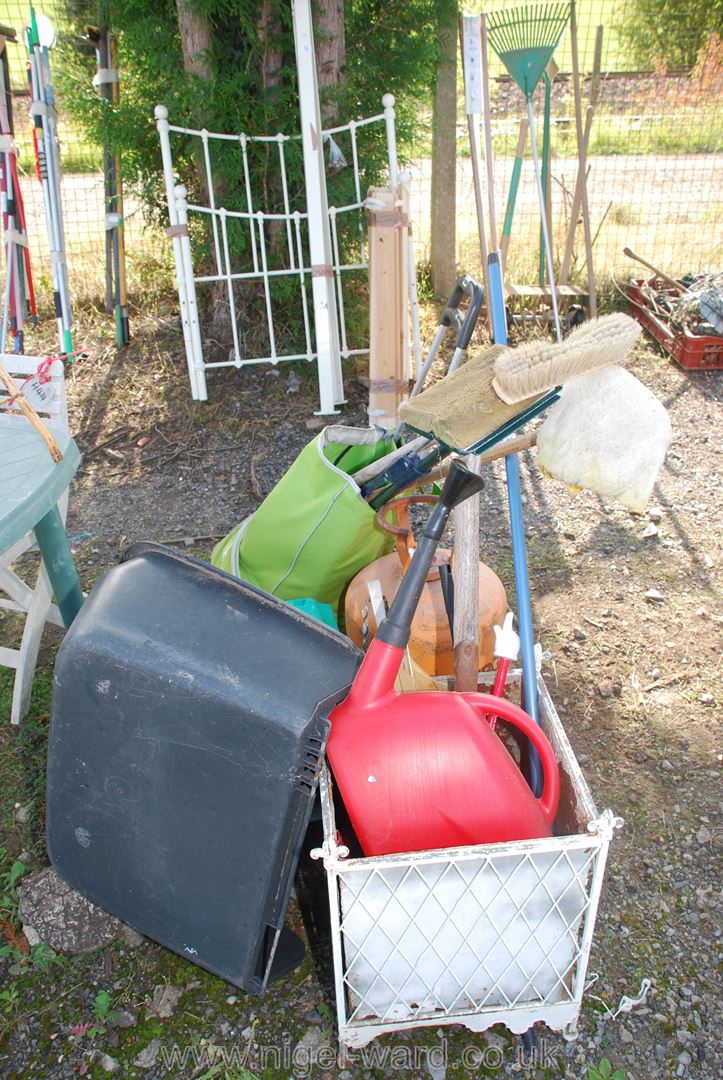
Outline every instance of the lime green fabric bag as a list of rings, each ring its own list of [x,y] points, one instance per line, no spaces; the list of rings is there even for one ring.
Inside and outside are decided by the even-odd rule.
[[[307,445],[253,515],[241,523],[218,544],[212,554],[212,564],[285,600],[307,597],[329,604],[340,618],[343,614],[343,593],[356,572],[393,548],[393,538],[378,526],[375,513],[361,497],[360,490],[351,475],[395,448],[389,434],[375,428],[359,429],[335,425],[326,428]]]

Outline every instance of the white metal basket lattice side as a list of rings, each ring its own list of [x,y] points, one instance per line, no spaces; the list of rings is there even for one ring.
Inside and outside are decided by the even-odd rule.
[[[367,858],[349,858],[337,835],[331,778],[325,768],[320,779],[325,842],[318,854],[324,859],[329,891],[340,1043],[358,1048],[382,1033],[414,1027],[456,1023],[478,1032],[500,1023],[520,1034],[538,1020],[574,1039],[609,844],[618,821],[608,809],[599,816],[545,684],[540,681],[541,721],[561,768],[562,797],[556,825],[561,834],[550,838]]]

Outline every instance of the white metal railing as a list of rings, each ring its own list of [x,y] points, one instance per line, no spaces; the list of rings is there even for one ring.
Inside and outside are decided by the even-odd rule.
[[[192,393],[196,400],[207,400],[206,369],[319,359],[320,412],[333,412],[342,399],[340,359],[368,353],[368,345],[354,347],[349,338],[345,308],[344,275],[367,270],[365,195],[362,191],[358,132],[371,125],[384,125],[390,185],[408,184],[408,175],[398,173],[393,95],[384,95],[382,114],[323,130],[323,142],[345,137],[353,178],[353,202],[328,208],[327,222],[330,263],[316,266],[309,251],[309,232],[314,226],[306,206],[295,208],[289,186],[288,147],[302,136],[281,134],[258,136],[218,133],[170,124],[166,106],[156,106],[155,113],[161,148],[182,326]],[[233,347],[227,359],[208,361],[204,358],[196,285],[221,285],[228,304]],[[262,286],[267,348],[248,355],[239,331],[239,304],[234,285],[257,282]],[[212,148],[235,143],[240,153],[244,209],[227,209],[215,183]],[[298,308],[304,344],[295,350],[280,345],[272,283],[285,279],[297,282]],[[175,182],[172,135],[198,142],[196,157],[201,166],[202,188],[208,194],[208,206],[189,202],[186,187]],[[276,183],[282,209],[275,213],[263,208],[252,183],[251,155],[256,150],[268,151],[276,146]],[[210,266],[197,272],[188,221],[194,217],[205,222],[210,245]],[[419,351],[415,271],[410,239],[408,284],[412,327],[412,347],[416,356]],[[359,242],[351,258],[345,257],[340,240],[340,223],[355,216]],[[318,340],[339,335],[333,360],[338,367],[338,376],[322,370]],[[228,235],[234,229],[242,230],[243,261]],[[334,308],[335,333],[329,334],[319,322]],[[326,297],[314,287],[322,276],[326,281]],[[341,153],[333,140],[329,151]]]

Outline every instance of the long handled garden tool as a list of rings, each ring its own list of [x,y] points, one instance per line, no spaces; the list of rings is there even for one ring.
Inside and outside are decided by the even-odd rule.
[[[573,82],[579,169],[581,178],[580,189],[586,256],[590,313],[594,317],[597,313],[596,289],[592,253],[593,242],[592,238],[587,183],[587,142],[583,128],[581,86],[578,53],[578,43],[576,9],[575,0],[571,0],[570,5],[571,46]]]
[[[689,291],[686,286],[655,266],[647,260],[636,253],[626,246],[622,251],[626,256],[640,263],[647,268],[653,271],[655,275],[665,282],[672,288],[678,291]]]
[[[491,253],[488,258],[488,310],[491,316],[492,338],[498,346],[507,344],[507,331],[501,261],[497,246],[496,212],[494,194],[494,168],[491,131],[491,109],[489,79],[487,21],[484,15],[474,21],[476,25],[477,43],[473,34],[465,34],[464,43],[468,45],[468,54],[464,58],[465,80],[472,85],[480,84],[485,138],[485,152]],[[533,637],[518,467],[516,455],[506,457],[507,484],[514,566],[523,650],[523,676],[526,707],[535,721],[539,722]],[[477,654],[473,644],[465,637],[476,628],[475,611],[462,609],[456,620],[455,638],[459,640],[456,652],[459,668],[457,673],[463,689],[467,690],[472,677],[476,686],[477,672],[471,673],[471,661]],[[471,553],[475,546],[479,547],[479,517],[468,510],[463,520],[465,528],[461,545],[463,565],[473,575],[478,561]],[[530,756],[530,771],[533,791],[539,792],[541,783],[539,762],[534,751]],[[477,592],[473,582],[467,581],[460,591],[474,599]],[[480,234],[484,236],[484,221],[478,204],[478,222]],[[473,170],[480,168],[473,152]],[[484,258],[486,243],[481,249]],[[463,623],[463,615],[469,616]]]
[[[547,65],[543,74],[545,88],[544,97],[543,132],[542,161],[542,184],[545,194],[546,220],[552,242],[551,187],[550,157],[551,147],[551,106],[553,82],[559,70],[555,61],[551,58]],[[543,287],[545,283],[545,253],[544,236],[541,224],[540,235],[539,268],[539,282]]]
[[[545,197],[535,130],[532,96],[563,34],[570,16],[570,3],[542,3],[535,6],[505,9],[486,18],[488,40],[512,77],[523,92],[526,100],[534,165],[554,322],[557,339],[561,341],[561,331]]]
[[[486,43],[481,30],[479,17],[464,17],[462,43],[466,102],[480,245],[480,255],[484,270],[488,320],[490,335],[494,338],[495,301],[499,293],[499,261],[494,196],[494,179],[492,163],[491,118]],[[454,641],[455,687],[457,691],[468,692],[476,690],[479,670],[479,543],[480,514],[479,499],[467,499],[454,513],[454,551],[457,601],[454,612]],[[487,192],[489,213],[490,251],[487,246],[484,209],[481,194],[481,151],[479,141],[479,116],[483,117]],[[481,467],[478,456],[469,455],[466,466],[474,473],[479,473]]]
[[[6,250],[6,282],[8,321],[7,328],[3,326],[2,339],[2,348],[7,348],[5,337],[8,327],[13,337],[13,352],[23,353],[24,323],[28,314],[32,322],[36,321],[36,310],[24,207],[17,169],[17,149],[14,138],[8,62],[4,37],[0,43],[0,163],[0,189],[2,193],[3,230]]]
[[[464,16],[461,21],[461,40],[465,94],[465,102],[472,167],[481,261],[485,291],[488,327],[491,337],[492,331],[491,310],[489,305],[490,287],[488,272],[488,254],[481,180],[482,169],[481,162],[481,149],[479,135],[479,119],[483,112],[479,16]]]
[[[55,98],[52,84],[49,57],[50,42],[41,42],[35,10],[30,6],[30,24],[26,30],[26,40],[29,60],[28,71],[32,101],[31,112],[34,119],[34,139],[37,171],[42,187],[50,253],[55,308],[61,350],[68,355],[73,352],[71,325],[72,321],[60,188],[60,170],[55,112]],[[52,33],[48,19],[44,22]]]
[[[537,673],[529,582],[518,459],[517,454],[508,454],[505,459],[509,519],[522,657],[522,686],[524,707],[536,724],[540,722],[537,686]],[[507,346],[507,325],[501,264],[500,260],[491,265],[490,274],[492,284],[493,336],[495,343],[501,346]],[[487,20],[483,14],[481,21],[483,80],[488,130],[487,163],[490,179],[493,173],[493,156],[489,116],[490,109]],[[532,743],[529,748],[529,765],[531,786],[534,793],[539,794],[542,789],[542,773],[538,755]],[[490,184],[490,215],[494,219],[494,190]]]
[[[564,251],[559,273],[559,284],[567,284],[572,257],[577,223],[583,201],[583,190],[587,184],[586,172],[579,164],[570,211],[569,223]],[[593,117],[599,95],[602,59],[603,27],[598,25],[596,32],[589,105],[586,112],[582,143],[582,153],[578,159],[586,161],[591,137]],[[591,298],[590,312],[593,318],[596,313],[595,283],[591,263],[592,242],[591,241],[588,262],[588,291]],[[575,82],[576,103],[580,94],[579,77]]]
[[[130,341],[127,301],[123,215],[123,196],[119,155],[103,145],[103,161],[106,207],[106,309],[115,314],[116,343],[120,348]],[[98,68],[94,81],[97,86],[101,99],[106,102],[109,108],[117,109],[119,98],[119,90],[115,39],[108,29],[88,27],[88,36],[95,46]]]
[[[503,273],[506,266],[516,203],[520,180],[522,166],[529,127],[529,121],[524,117],[520,122],[518,139],[512,171],[500,243],[500,250]]]

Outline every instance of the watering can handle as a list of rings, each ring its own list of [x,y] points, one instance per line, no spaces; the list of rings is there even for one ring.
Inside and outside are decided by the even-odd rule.
[[[559,769],[551,745],[539,726],[520,707],[505,699],[482,693],[463,693],[459,695],[476,711],[480,713],[482,720],[488,714],[507,721],[530,740],[538,752],[544,770],[544,784],[542,794],[538,800],[540,809],[547,823],[552,826],[558,808],[560,793]]]

